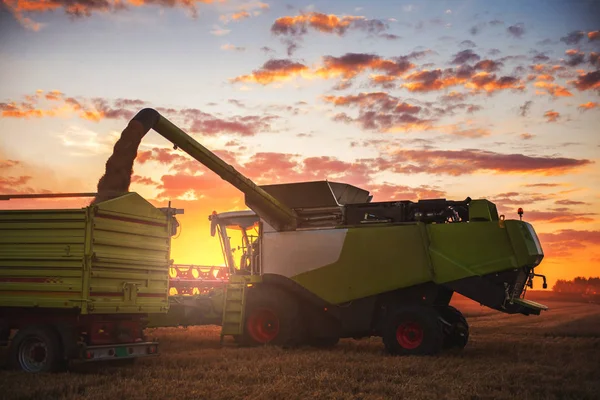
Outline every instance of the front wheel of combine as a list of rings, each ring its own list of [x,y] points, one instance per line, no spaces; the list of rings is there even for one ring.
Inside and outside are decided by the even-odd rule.
[[[442,350],[443,340],[443,334],[442,325],[437,313],[432,307],[422,306],[414,306],[410,307],[402,307],[390,312],[385,322],[383,333],[383,340],[385,347],[387,353],[394,355],[431,355],[436,354]]]
[[[441,318],[445,321],[444,340],[443,348],[447,349],[454,348],[463,349],[468,342],[469,336],[469,326],[463,314],[457,309],[448,305],[438,309]]]
[[[58,335],[51,327],[37,326],[31,326],[18,331],[13,340],[10,347],[10,356],[12,366],[27,372],[35,373],[42,372],[54,372],[64,369],[66,365],[62,353],[62,346]]]
[[[247,345],[261,345],[270,344],[284,346],[292,346],[297,344],[300,340],[300,321],[299,308],[297,302],[290,296],[283,291],[273,287],[258,286],[248,291],[244,330],[243,343]]]

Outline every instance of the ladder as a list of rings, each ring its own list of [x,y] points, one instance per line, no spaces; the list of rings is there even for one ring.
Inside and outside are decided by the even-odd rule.
[[[222,344],[223,339],[225,335],[242,335],[244,332],[244,314],[246,303],[246,290],[254,284],[260,283],[261,279],[260,275],[232,275],[230,278],[225,290],[225,294],[223,302],[223,306],[222,327],[220,339]]]
[[[232,278],[226,287],[223,308],[221,338],[220,339],[222,343],[224,335],[242,335],[244,330],[243,327],[244,317],[245,295],[246,284],[245,280],[236,282]]]

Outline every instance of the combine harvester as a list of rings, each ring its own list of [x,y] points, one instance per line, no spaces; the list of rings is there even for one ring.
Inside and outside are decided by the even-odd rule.
[[[494,204],[484,199],[456,201],[442,199],[413,201],[372,202],[369,192],[351,185],[324,181],[258,186],[208,150],[153,109],[144,109],[135,116],[124,131],[106,165],[106,172],[98,184],[98,193],[90,210],[110,204],[117,208],[131,193],[115,199],[115,193],[128,192],[132,167],[141,139],[151,128],[244,193],[246,205],[252,210],[210,215],[212,235],[219,235],[228,269],[228,280],[201,293],[170,296],[170,305],[146,310],[140,307],[135,311],[150,315],[150,326],[172,325],[184,318],[187,324],[222,324],[222,336],[231,335],[240,343],[251,345],[262,344],[332,346],[341,338],[381,337],[389,354],[435,354],[446,348],[464,348],[470,335],[467,322],[460,312],[449,305],[453,293],[457,292],[485,306],[507,313],[538,314],[547,307],[524,298],[526,287],[532,285],[535,267],[543,260],[543,254],[538,237],[530,224],[520,220],[506,220],[499,215]],[[14,306],[14,293],[4,293],[16,277],[23,276],[19,266],[33,267],[35,263],[19,264],[11,253],[12,246],[21,242],[11,236],[10,229],[29,229],[25,211],[21,221],[12,221],[3,210],[1,217],[0,276],[8,277],[9,283],[0,284],[1,329],[23,329],[23,325],[14,326],[11,319],[4,319],[5,311]],[[100,299],[83,292],[80,303],[19,304],[21,314],[27,312],[27,307],[70,307],[73,314],[89,312]],[[161,213],[165,231],[161,233],[165,248],[169,249],[173,211],[154,209],[146,201],[141,209],[127,209],[132,215]],[[117,284],[122,284],[122,301],[133,287],[142,287],[149,280],[123,274]],[[232,228],[241,235],[240,257],[235,257],[230,240]],[[42,324],[49,331],[54,329],[51,344],[65,343],[56,339],[64,334],[47,318]],[[111,244],[128,249],[124,254],[135,250],[127,238]],[[66,254],[56,253],[53,265],[59,267]],[[79,253],[84,260],[93,259],[95,253],[88,251]],[[146,250],[138,248],[139,263],[143,264]],[[60,346],[56,352],[67,359],[70,353]],[[160,298],[165,303],[169,289],[166,283]],[[161,264],[164,274],[161,279],[168,279],[167,264]],[[88,263],[84,268],[94,273],[96,266]],[[84,292],[92,289],[84,278]],[[127,210],[115,211],[128,218]],[[132,224],[130,234],[139,231]],[[84,229],[81,223],[72,229]],[[7,218],[13,225],[5,226]]]

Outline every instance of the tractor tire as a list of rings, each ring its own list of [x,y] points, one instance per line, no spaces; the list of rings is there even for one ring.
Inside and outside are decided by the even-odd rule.
[[[330,348],[335,346],[339,342],[339,338],[337,337],[314,337],[308,339],[308,344],[313,347],[320,348]]]
[[[46,372],[57,372],[65,369],[67,365],[66,361],[63,356],[63,349],[60,338],[54,329],[48,326],[31,326],[19,330],[12,341],[10,346],[9,355],[11,364],[14,368],[33,373]]]
[[[247,292],[247,298],[244,327],[244,333],[241,343],[245,345],[265,345],[269,344],[278,346],[291,347],[296,346],[301,343],[303,336],[299,305],[294,298],[282,290],[272,286],[260,285],[253,288]]]
[[[444,343],[443,345],[444,349],[448,349],[455,348],[462,349],[467,345],[469,337],[469,325],[463,314],[456,308],[450,305],[438,308],[439,315],[450,325],[444,324]]]
[[[439,318],[439,315],[433,307],[425,306],[409,306],[405,307],[399,307],[389,313],[384,323],[383,334],[383,340],[386,352],[392,355],[433,355],[439,353],[442,349],[444,336],[443,335],[442,323]]]

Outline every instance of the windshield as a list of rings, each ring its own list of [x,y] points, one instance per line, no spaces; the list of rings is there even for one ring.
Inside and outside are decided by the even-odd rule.
[[[258,227],[258,221],[254,222],[251,226],[243,227],[239,225],[228,225],[225,220],[217,226],[222,249],[226,263],[231,273],[246,273],[250,274],[257,271],[258,241],[259,232]]]

